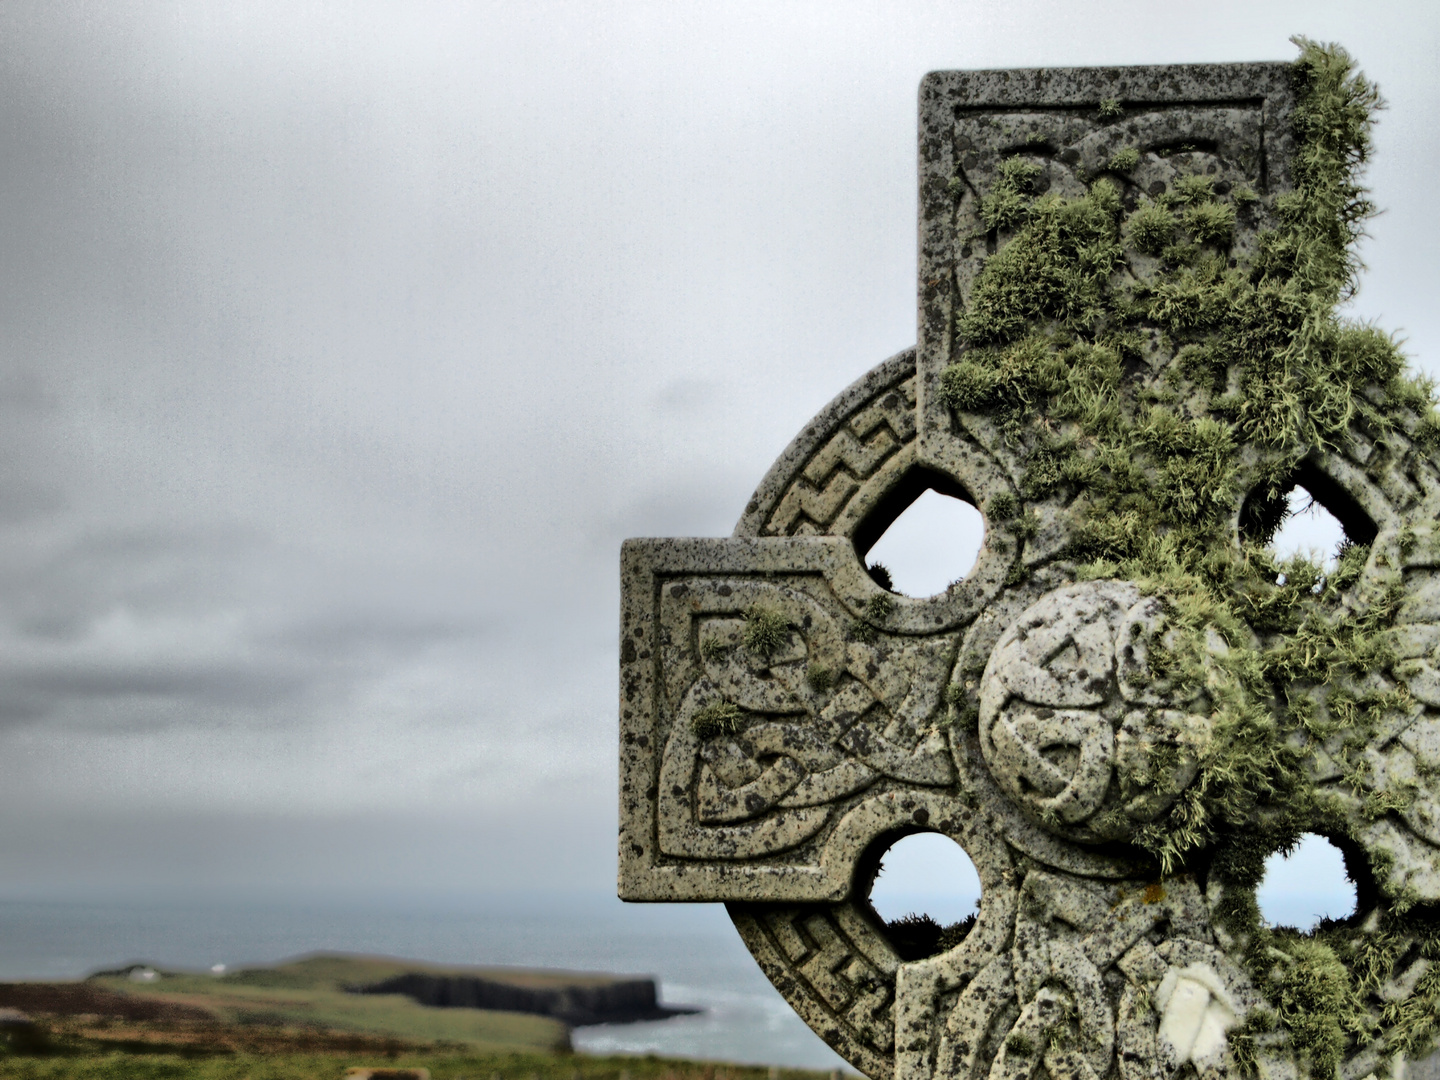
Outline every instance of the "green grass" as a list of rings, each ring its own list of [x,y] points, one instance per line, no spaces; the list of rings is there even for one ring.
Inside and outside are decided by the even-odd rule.
[[[559,1050],[568,1047],[568,1029],[561,1021],[522,1013],[463,1008],[437,1008],[420,1005],[403,995],[353,995],[340,990],[231,985],[201,976],[167,978],[162,992],[151,995],[182,1004],[199,1006],[212,1012],[223,1022],[233,1024],[268,1024],[354,1031],[420,1041],[440,1041],[478,1045],[493,1049]]]
[[[465,1008],[436,1008],[421,1005],[403,995],[348,994],[344,987],[374,983],[391,976],[413,971],[464,972],[526,986],[604,982],[605,976],[495,969],[461,969],[379,957],[354,957],[319,954],[269,968],[244,969],[219,977],[204,974],[164,972],[155,983],[138,984],[123,976],[97,977],[89,981],[113,991],[203,1008],[227,1024],[266,1024],[352,1031],[426,1042],[440,1041],[499,1049],[556,1051],[569,1048],[569,1032],[565,1023],[551,1018],[515,1012]]]
[[[341,1080],[347,1068],[356,1066],[382,1068],[428,1068],[434,1080],[609,1080],[768,1080],[768,1068],[658,1058],[588,1057],[575,1055],[487,1054],[448,1050],[394,1055],[296,1054],[256,1055],[239,1054],[195,1059],[174,1054],[110,1054],[44,1057],[0,1057],[0,1080],[254,1080]],[[827,1073],[789,1069],[780,1071],[781,1080],[821,1080]]]

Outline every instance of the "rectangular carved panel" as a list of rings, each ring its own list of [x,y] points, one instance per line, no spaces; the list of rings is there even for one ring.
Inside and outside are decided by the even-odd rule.
[[[629,900],[839,900],[848,893],[858,853],[873,836],[916,813],[944,815],[932,798],[952,790],[956,772],[943,726],[944,697],[959,631],[913,638],[877,629],[874,602],[884,594],[865,575],[848,540],[837,537],[798,538],[630,540],[622,548],[620,896]]]

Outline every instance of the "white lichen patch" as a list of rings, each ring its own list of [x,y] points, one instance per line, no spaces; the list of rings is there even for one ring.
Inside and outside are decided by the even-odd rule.
[[[1182,969],[1170,969],[1160,983],[1155,999],[1160,1010],[1159,1035],[1161,1046],[1176,1068],[1188,1062],[1199,1067],[1218,1063],[1227,1045],[1227,1032],[1239,1022],[1239,1009],[1215,970],[1209,964],[1193,963]]]

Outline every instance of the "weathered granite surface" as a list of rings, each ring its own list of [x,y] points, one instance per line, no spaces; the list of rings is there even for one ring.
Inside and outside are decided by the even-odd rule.
[[[1021,435],[1016,418],[957,409],[941,390],[942,374],[967,348],[955,329],[985,263],[1014,237],[981,219],[1005,162],[1022,161],[1035,191],[1078,198],[1107,177],[1127,213],[1196,176],[1211,193],[1246,192],[1214,265],[1242,273],[1257,262],[1295,181],[1292,65],[1239,64],[1143,68],[931,73],[921,85],[919,346],[887,360],[843,392],[787,447],[758,488],[731,538],[627,540],[621,556],[620,897],[638,901],[725,901],[744,940],[773,983],[817,1032],[869,1077],[1168,1080],[1189,1069],[1208,1079],[1256,1070],[1275,1080],[1312,1073],[1310,1052],[1257,987],[1249,937],[1234,930],[1235,889],[1199,855],[1161,873],[1154,836],[1203,800],[1220,747],[1217,717],[1280,715],[1279,689],[1237,676],[1237,653],[1283,632],[1256,617],[1253,629],[1207,625],[1190,600],[1148,580],[1084,579],[1075,552],[1087,522],[1084,484],[1037,489],[1026,475],[1043,440]],[[1388,712],[1355,765],[1356,748],[1320,723],[1274,736],[1275,755],[1302,759],[1316,824],[1369,863],[1354,934],[1397,925],[1410,904],[1440,901],[1440,552],[1440,474],[1411,417],[1381,437],[1356,417],[1344,438],[1309,445],[1287,475],[1332,503],[1367,557],[1336,618],[1362,617],[1385,590],[1405,593],[1367,688]],[[958,943],[922,960],[903,961],[867,899],[881,850],[917,830],[947,834],[969,853],[983,884],[979,916]],[[886,591],[865,571],[864,553],[905,506],[928,487],[965,499],[986,513],[986,540],[973,570],[941,594],[918,599]],[[1183,360],[1175,336],[1158,330],[1131,343],[1118,395],[1174,405],[1192,425],[1208,406],[1173,392]],[[1430,966],[1418,946],[1396,954],[1386,986],[1366,989],[1376,1017],[1411,993]],[[1340,1053],[1343,1080],[1403,1071],[1404,1056],[1353,1036]],[[1264,453],[1244,460],[1220,516],[1238,553]],[[1123,256],[1126,280],[1151,288],[1173,267],[1131,246]],[[1319,706],[1284,706],[1313,720],[1340,699],[1296,682]]]

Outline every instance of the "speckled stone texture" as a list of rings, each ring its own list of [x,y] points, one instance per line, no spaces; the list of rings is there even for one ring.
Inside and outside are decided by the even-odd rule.
[[[1186,1074],[1239,1078],[1229,1034],[1262,1004],[1238,959],[1244,946],[1217,928],[1223,891],[1183,872],[1164,879],[1124,841],[1188,789],[1210,735],[1210,678],[1175,686],[1152,660],[1176,645],[1163,600],[1128,581],[1081,582],[1063,555],[1075,532],[1065,505],[1037,502],[1024,536],[989,519],[980,557],[965,578],[933,597],[914,598],[885,591],[866,572],[861,556],[911,500],[930,487],[984,508],[1019,497],[1020,466],[995,424],[950,413],[934,390],[955,346],[954,319],[994,241],[975,215],[1003,157],[1029,156],[1049,189],[1077,195],[1122,146],[1140,150],[1138,163],[1115,181],[1132,201],[1189,174],[1253,188],[1261,202],[1236,228],[1231,256],[1246,261],[1289,179],[1291,95],[1287,64],[931,73],[920,87],[920,345],[887,360],[843,392],[796,437],[761,483],[730,539],[630,539],[621,554],[619,895],[630,901],[725,901],[742,937],[776,987],[829,1044],[872,1079],[1167,1080]],[[1375,785],[1402,774],[1424,788],[1409,810],[1356,825],[1421,897],[1440,900],[1440,793],[1430,778],[1440,763],[1440,620],[1440,537],[1430,527],[1440,510],[1440,486],[1397,474],[1378,485],[1360,476],[1364,440],[1314,456],[1314,468],[1351,493],[1380,529],[1372,558],[1394,558],[1407,574],[1398,650],[1414,670],[1418,710],[1371,756]],[[904,961],[867,901],[879,851],[917,830],[951,836],[974,861],[984,890],[977,919],[959,944],[924,959]],[[1280,1080],[1301,1072],[1281,1029],[1252,1038],[1259,1073]],[[1342,1080],[1358,1080],[1387,1063],[1361,1053],[1344,1062]],[[1202,657],[1223,653],[1224,641],[1203,631],[1195,646]],[[1318,760],[1317,783],[1341,782]]]

